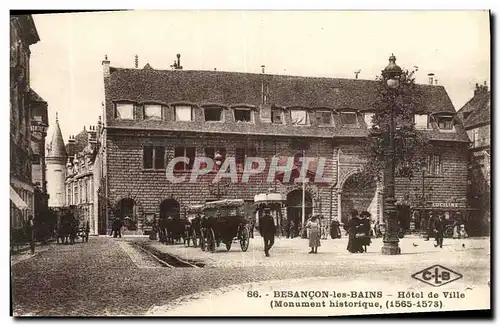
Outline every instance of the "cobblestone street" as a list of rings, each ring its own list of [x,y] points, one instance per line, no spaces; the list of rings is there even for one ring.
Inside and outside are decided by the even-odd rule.
[[[351,255],[345,251],[346,239],[323,241],[318,255],[307,255],[307,241],[302,239],[277,239],[270,258],[263,257],[261,237],[257,237],[251,241],[250,249],[244,254],[235,242],[230,252],[221,248],[213,254],[204,252],[197,248],[186,248],[182,245],[166,246],[144,238],[125,237],[121,239],[100,237],[90,239],[88,244],[62,245],[51,244],[33,256],[12,256],[13,310],[15,315],[63,316],[143,315],[155,307],[162,307],[176,299],[185,301],[187,296],[197,297],[196,293],[245,283],[316,277],[327,277],[337,280],[393,280],[397,282],[418,282],[410,278],[411,274],[435,264],[441,264],[464,275],[461,285],[467,286],[484,285],[489,281],[489,239],[446,240],[443,249],[434,248],[432,240],[428,242],[418,238],[406,238],[401,240],[402,256],[382,256],[380,252],[381,240],[375,239],[368,253]],[[203,268],[171,268],[159,267],[150,257],[144,256],[132,243],[141,243],[188,260],[200,261],[207,265]]]

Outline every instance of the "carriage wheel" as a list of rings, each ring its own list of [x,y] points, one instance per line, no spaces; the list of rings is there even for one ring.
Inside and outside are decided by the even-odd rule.
[[[239,242],[240,240],[240,246],[243,252],[245,252],[248,250],[249,244],[249,231],[247,227],[244,227],[241,232]]]
[[[204,251],[206,250],[206,245],[205,238],[204,234],[203,229],[200,229],[200,248],[201,248],[203,252]]]
[[[227,251],[230,251],[232,243],[232,241],[228,241],[226,244],[226,247]]]
[[[193,247],[196,248],[197,246],[197,234],[195,230],[192,231],[192,235]]]
[[[215,250],[216,241],[215,236],[213,229],[209,229],[208,232],[208,241],[207,248],[209,251],[213,253]]]

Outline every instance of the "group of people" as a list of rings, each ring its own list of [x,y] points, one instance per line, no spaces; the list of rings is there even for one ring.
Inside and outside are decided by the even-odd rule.
[[[318,254],[318,249],[321,245],[321,239],[325,239],[329,229],[322,223],[322,219],[320,215],[315,214],[310,217],[305,224],[305,230],[307,230],[309,240],[310,254]],[[273,245],[276,232],[276,228],[274,220],[270,213],[270,208],[264,208],[264,214],[259,217],[259,230],[264,242],[264,250],[266,257],[271,256],[269,252]],[[335,231],[331,233],[332,238],[340,238],[339,222],[336,223],[332,223],[332,228]],[[293,221],[289,224],[292,225]]]
[[[371,215],[368,211],[363,211],[358,217],[358,211],[354,209],[351,212],[351,218],[345,227],[348,234],[348,243],[347,250],[352,253],[360,253],[367,252],[367,248],[371,243]]]

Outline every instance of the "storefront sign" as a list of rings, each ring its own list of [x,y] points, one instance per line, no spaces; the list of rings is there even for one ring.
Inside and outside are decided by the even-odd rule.
[[[432,207],[452,208],[456,208],[460,207],[459,203],[454,203],[438,202],[434,202],[433,204],[432,202]]]

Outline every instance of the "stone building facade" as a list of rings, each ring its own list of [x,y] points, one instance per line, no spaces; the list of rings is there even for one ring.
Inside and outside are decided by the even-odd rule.
[[[11,241],[18,241],[22,235],[23,226],[29,215],[34,215],[34,186],[32,180],[31,151],[31,114],[30,107],[31,103],[30,92],[30,46],[37,43],[40,39],[31,15],[10,16],[10,209]]]
[[[485,232],[490,232],[491,214],[491,112],[491,94],[486,83],[483,85],[476,84],[474,95],[457,113],[465,128],[470,141],[470,163],[469,170],[470,196],[469,195],[470,205],[478,210],[477,214],[483,219],[482,227],[480,231]]]
[[[113,68],[107,58],[103,62],[105,101],[104,129],[102,135],[102,178],[99,190],[107,198],[106,209],[101,213],[100,233],[104,233],[112,218],[130,217],[134,222],[131,229],[140,232],[143,226],[155,216],[166,214],[182,214],[187,206],[224,198],[241,198],[251,207],[254,195],[272,190],[281,193],[286,200],[283,214],[285,219],[301,222],[302,183],[283,182],[279,174],[268,183],[266,171],[250,178],[248,183],[241,183],[241,164],[245,157],[259,156],[265,159],[268,167],[272,157],[282,158],[303,156],[314,158],[314,162],[309,168],[313,179],[319,165],[319,158],[325,158],[323,177],[328,181],[317,182],[311,181],[305,185],[306,214],[319,213],[329,220],[338,219],[346,222],[351,208],[371,211],[374,219],[381,219],[383,187],[371,179],[362,178],[359,172],[365,162],[359,146],[366,140],[368,126],[371,122],[370,104],[376,95],[377,82],[369,80],[357,80],[284,76],[213,71],[155,70],[148,64],[142,69]],[[419,85],[419,89],[424,92],[423,115],[416,118],[419,125],[435,144],[436,153],[429,153],[428,169],[425,176],[433,186],[433,202],[466,206],[467,188],[467,137],[460,123],[441,126],[440,122],[454,116],[455,111],[443,86]],[[166,176],[166,170],[170,161],[176,157],[213,157],[217,151],[226,158],[233,157],[237,164],[239,182],[234,183],[224,179],[219,183],[212,184],[215,172],[197,178],[196,182],[171,183]],[[396,192],[398,198],[417,198],[418,188],[422,183],[418,177],[411,180],[397,179]],[[182,163],[175,166],[175,176],[189,175],[192,165]]]
[[[64,183],[66,197],[65,198],[65,206],[72,209],[82,226],[89,222],[91,234],[98,234],[98,228],[97,220],[98,212],[98,201],[96,187],[96,179],[99,180],[99,174],[97,170],[96,160],[99,147],[99,137],[101,125],[99,122],[98,126],[90,126],[88,131],[85,127],[82,132],[75,136],[70,136],[69,140],[66,146],[68,157],[65,170],[66,176]]]

